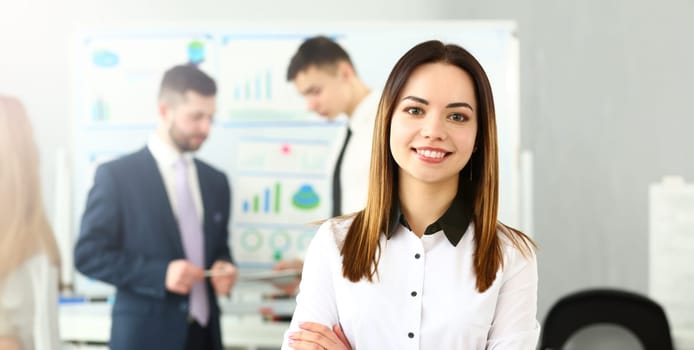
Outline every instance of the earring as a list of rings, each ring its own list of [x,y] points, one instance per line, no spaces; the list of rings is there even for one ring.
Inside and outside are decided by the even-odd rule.
[[[469,179],[472,183],[472,177],[473,179],[472,172],[472,166],[470,163],[469,175]]]

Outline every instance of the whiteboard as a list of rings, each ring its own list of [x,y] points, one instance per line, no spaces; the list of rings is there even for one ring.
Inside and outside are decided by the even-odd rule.
[[[422,41],[436,39],[461,45],[478,58],[490,78],[496,104],[500,165],[500,221],[519,227],[518,191],[519,121],[518,44],[513,21],[457,21],[397,22],[295,22],[157,25],[82,29],[75,35],[73,65],[73,146],[72,163],[74,232],[78,232],[78,226],[96,166],[100,163],[143,147],[156,126],[157,90],[164,71],[174,65],[194,61],[218,82],[218,109],[210,137],[197,156],[225,172],[230,177],[232,189],[231,243],[233,254],[240,267],[268,268],[279,257],[301,256],[317,228],[308,224],[330,216],[332,171],[345,131],[345,118],[330,123],[305,110],[305,103],[285,77],[289,60],[304,39],[320,34],[332,37],[348,51],[360,77],[379,95],[393,65],[408,49]],[[76,289],[94,290],[96,283],[77,277]]]

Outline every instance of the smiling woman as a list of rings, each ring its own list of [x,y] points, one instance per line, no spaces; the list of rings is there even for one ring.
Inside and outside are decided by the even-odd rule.
[[[537,289],[537,269],[533,243],[524,233],[498,222],[498,163],[495,113],[490,83],[479,62],[462,47],[429,40],[416,46],[398,61],[386,82],[376,119],[369,183],[369,195],[366,208],[358,213],[329,220],[320,227],[308,250],[295,312],[283,345],[283,349],[525,349],[536,348],[540,328],[536,319]]]
[[[445,63],[429,63],[419,67],[412,73],[401,94],[405,96],[398,101],[394,111],[391,123],[390,148],[394,159],[400,168],[399,175],[400,185],[406,188],[414,186],[420,181],[433,185],[437,183],[443,186],[457,186],[459,174],[472,155],[477,132],[477,121],[475,95],[472,80],[469,74],[453,65]]]

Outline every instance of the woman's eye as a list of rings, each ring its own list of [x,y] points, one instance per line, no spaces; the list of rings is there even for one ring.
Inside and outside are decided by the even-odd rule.
[[[415,115],[421,115],[423,112],[420,108],[416,107],[409,107],[405,109],[408,114]]]
[[[464,121],[466,120],[466,116],[463,114],[458,113],[454,113],[450,115],[449,114],[449,119],[453,120],[454,121]]]

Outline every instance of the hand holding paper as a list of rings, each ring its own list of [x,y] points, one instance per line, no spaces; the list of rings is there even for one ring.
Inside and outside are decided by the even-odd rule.
[[[300,283],[300,279],[301,273],[303,266],[303,260],[298,260],[281,261],[277,263],[273,269],[277,273],[288,272],[292,272],[296,273],[286,278],[281,280],[277,280],[273,281],[273,285],[277,288],[281,290],[288,295],[293,295],[298,287]]]
[[[192,264],[188,261],[184,259],[178,259],[170,262],[167,268],[165,283],[166,289],[171,292],[183,295],[188,294],[193,284],[203,279],[204,279],[204,273],[202,269]]]
[[[217,295],[227,295],[230,291],[236,281],[238,273],[236,267],[228,261],[218,260],[212,266],[210,270],[205,271],[205,276],[211,277],[211,282]]]

